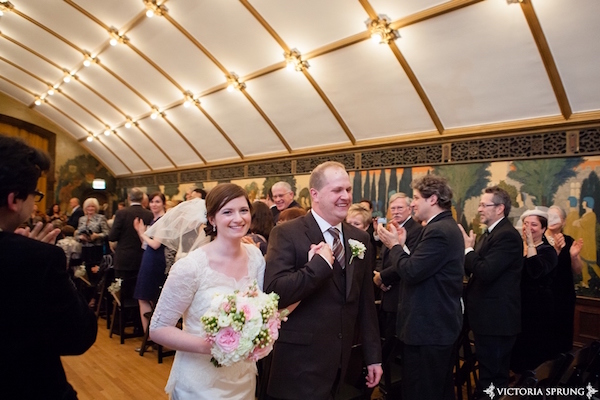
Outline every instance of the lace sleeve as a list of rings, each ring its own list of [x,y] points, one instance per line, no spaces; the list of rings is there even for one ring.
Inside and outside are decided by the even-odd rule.
[[[257,247],[253,245],[245,244],[246,248],[248,249],[249,255],[251,262],[249,263],[252,269],[253,270],[248,272],[256,279],[259,287],[261,291],[264,290],[265,259],[261,251]]]
[[[176,262],[171,269],[155,309],[151,322],[150,329],[155,329],[167,326],[175,326],[178,321],[190,306],[198,289],[199,283],[198,269],[195,261],[191,257],[187,257]]]

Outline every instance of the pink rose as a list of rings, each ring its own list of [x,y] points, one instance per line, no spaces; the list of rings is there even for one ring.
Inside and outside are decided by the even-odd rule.
[[[215,335],[215,343],[220,349],[226,353],[231,353],[238,347],[240,338],[240,333],[235,331],[232,327],[227,327],[222,329]]]
[[[280,321],[278,318],[272,318],[267,322],[267,326],[269,334],[273,340],[273,341],[277,340],[279,335]]]
[[[267,356],[271,351],[273,347],[272,345],[268,345],[262,348],[258,346],[249,354],[248,358],[252,360],[253,361],[257,361]]]
[[[253,307],[252,307],[248,304],[243,304],[239,307],[244,313],[245,319],[248,321],[254,318],[254,312]]]

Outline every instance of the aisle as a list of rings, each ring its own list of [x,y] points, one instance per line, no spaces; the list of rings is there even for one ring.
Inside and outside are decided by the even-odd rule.
[[[134,349],[141,346],[141,338],[127,339],[121,346],[119,336],[114,334],[112,339],[109,338],[105,320],[100,318],[98,336],[95,344],[84,355],[61,357],[67,376],[68,380],[78,393],[79,400],[129,400],[168,399],[164,390],[173,360],[173,356],[164,358],[163,364],[158,364],[156,351],[146,352],[142,358]]]

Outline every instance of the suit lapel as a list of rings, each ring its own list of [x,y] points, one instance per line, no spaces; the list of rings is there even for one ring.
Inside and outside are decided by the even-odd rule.
[[[349,237],[348,229],[346,229],[345,223],[342,223],[342,227],[344,239],[344,243],[346,267],[345,275],[346,281],[346,299],[348,299],[352,286],[355,267],[355,263],[357,262],[357,256],[350,262],[352,255],[352,251],[349,244],[348,240],[353,238]]]

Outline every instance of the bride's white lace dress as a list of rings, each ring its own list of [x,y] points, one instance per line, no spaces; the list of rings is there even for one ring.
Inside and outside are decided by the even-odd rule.
[[[248,276],[239,281],[210,268],[206,253],[202,247],[195,250],[186,257],[176,262],[172,267],[151,320],[150,330],[166,326],[174,326],[182,315],[183,319],[183,330],[194,335],[204,336],[201,318],[208,308],[215,293],[228,293],[238,289],[245,289],[255,278],[262,291],[265,265],[263,255],[256,246],[243,244],[248,256]],[[229,367],[215,367],[210,361],[212,355],[177,351],[165,391],[175,400],[194,399],[255,399],[256,364],[252,362],[240,362]]]

